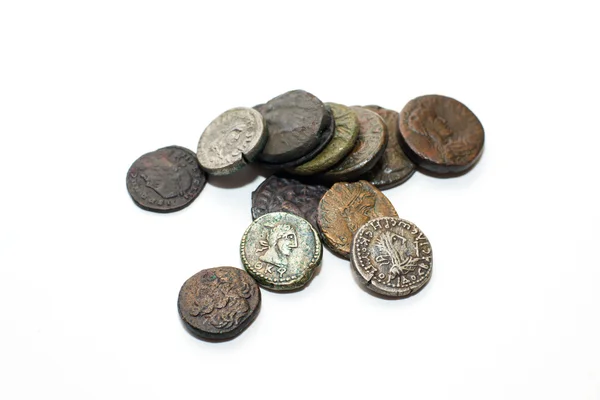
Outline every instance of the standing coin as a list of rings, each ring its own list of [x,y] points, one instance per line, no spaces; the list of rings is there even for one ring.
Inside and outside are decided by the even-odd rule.
[[[420,167],[435,174],[452,175],[468,171],[477,161],[481,155],[484,143],[484,132],[483,127],[475,115],[463,104],[452,98],[436,95],[428,95],[413,99],[404,107],[400,114],[401,145],[406,154]]]
[[[260,289],[254,280],[243,270],[231,267],[217,267],[203,270],[188,279],[181,288],[178,300],[178,308],[179,314],[186,328],[193,334],[202,339],[217,340],[225,340],[230,339],[238,335],[248,327],[258,314],[261,302]]]
[[[303,218],[310,222],[314,229],[318,229],[316,220],[318,204],[327,190],[326,186],[305,184],[293,179],[289,179],[278,177],[273,175],[266,179],[252,194],[252,218],[256,219],[268,213],[277,212],[287,212]]]
[[[423,287],[431,279],[432,265],[432,250],[430,242],[415,224],[398,218],[382,217],[370,221],[363,225],[355,235],[352,247],[351,264],[361,283],[365,285],[367,289],[382,295],[396,297],[404,297],[415,293]]]
[[[202,190],[206,182],[206,176],[200,168],[196,155],[190,150],[176,146],[170,146],[145,154],[133,163],[127,174],[127,189],[135,204],[146,210],[158,212],[171,212],[180,210],[192,203]]]
[[[266,144],[267,132],[261,115],[258,111],[248,108],[235,108],[225,112],[212,121],[204,131],[199,140],[197,154],[200,165],[207,172],[214,175],[227,175],[235,172],[254,160]]]
[[[243,235],[240,248],[243,265],[252,277],[262,286],[280,291],[299,289],[305,285],[312,277],[315,269],[321,263],[322,255],[322,246],[317,233],[306,220],[292,214],[281,212],[275,212],[258,217],[249,227]]]
[[[395,111],[390,110],[376,106],[366,106],[365,108],[375,112],[385,121],[388,133],[388,142],[384,154],[378,163],[368,172],[361,178],[367,180],[380,189],[388,189],[401,184],[410,178],[415,173],[415,166],[405,154],[400,146],[399,139],[400,134],[399,129],[399,113]]]
[[[365,180],[353,183],[342,182],[334,184],[330,190],[323,196],[318,208],[317,222],[326,246],[335,253],[345,258],[350,258],[352,240],[357,230],[365,223],[374,218],[385,216],[397,217],[396,211],[391,203],[383,193]]]

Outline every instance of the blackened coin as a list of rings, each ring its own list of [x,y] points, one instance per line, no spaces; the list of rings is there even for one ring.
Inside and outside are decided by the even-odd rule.
[[[243,270],[231,267],[218,267],[203,270],[188,279],[181,288],[178,300],[178,308],[179,314],[186,328],[197,337],[210,340],[225,340],[233,338],[238,335],[248,327],[258,314],[261,302],[260,289],[254,280]]]
[[[437,95],[428,95],[413,99],[404,107],[400,114],[400,120],[401,144],[406,154],[423,170],[442,175],[453,175],[466,172],[476,163],[482,153],[484,142],[484,133],[483,126],[473,112],[457,100],[448,97]]]
[[[241,256],[244,267],[248,272],[260,285],[274,290],[283,291],[300,289],[311,279],[316,268],[320,265],[322,257],[322,246],[318,234],[308,221],[295,215],[282,212],[277,212],[264,215],[256,219],[248,228],[242,238],[240,248]]]
[[[146,210],[158,212],[171,212],[181,210],[195,200],[202,190],[206,182],[206,176],[200,167],[195,153],[187,149],[177,146],[169,146],[143,155],[133,163],[128,172],[126,182],[128,191],[136,205]]]
[[[371,220],[363,225],[357,232],[353,241],[351,259],[352,268],[361,283],[369,290],[382,295],[394,297],[404,297],[415,293],[429,282],[432,272],[432,248],[430,242],[420,229],[413,223],[399,218],[383,217]]]
[[[268,213],[277,212],[287,212],[301,217],[309,221],[315,230],[317,229],[317,211],[318,205],[322,197],[328,189],[324,186],[307,184],[301,182],[293,179],[278,177],[273,175],[266,179],[252,194],[252,218],[256,219]]]

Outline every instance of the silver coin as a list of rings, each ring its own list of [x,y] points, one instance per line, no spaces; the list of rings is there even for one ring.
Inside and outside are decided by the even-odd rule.
[[[358,230],[353,239],[351,258],[352,269],[368,290],[382,295],[394,297],[405,297],[415,293],[428,283],[431,277],[432,269],[432,250],[430,242],[417,226],[411,222],[393,217],[381,217],[369,221]]]
[[[282,212],[276,212],[263,215],[255,220],[244,233],[240,248],[243,265],[250,275],[262,286],[275,290],[285,291],[298,289],[304,286],[311,278],[315,270],[321,262],[322,256],[322,246],[318,234],[308,221],[295,215]]]
[[[253,109],[240,107],[229,110],[220,115],[210,123],[201,136],[198,144],[197,155],[201,167],[211,175],[229,175],[239,170],[252,161],[258,156],[264,147],[268,137],[263,118],[259,112]]]

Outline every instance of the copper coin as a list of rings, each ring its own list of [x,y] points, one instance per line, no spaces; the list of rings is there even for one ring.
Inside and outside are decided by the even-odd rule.
[[[466,172],[475,164],[481,155],[484,143],[484,133],[483,126],[473,112],[457,100],[439,95],[428,95],[413,99],[404,107],[400,114],[400,120],[401,144],[406,154],[423,170],[442,175],[453,175]]]

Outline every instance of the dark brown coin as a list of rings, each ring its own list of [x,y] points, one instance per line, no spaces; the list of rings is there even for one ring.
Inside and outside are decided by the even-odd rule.
[[[202,190],[206,182],[206,175],[200,168],[196,154],[189,150],[178,146],[170,146],[145,154],[133,163],[127,174],[127,189],[133,200],[138,206],[146,210],[158,212],[171,212],[180,210],[192,203]]]
[[[317,210],[320,200],[328,189],[326,186],[305,184],[293,179],[282,178],[275,176],[271,176],[264,181],[252,194],[252,216],[253,220],[258,218],[268,213],[277,212],[287,212],[301,217],[310,222],[314,229],[318,231],[317,222]]]
[[[323,137],[331,122],[331,114],[320,100],[313,95],[302,90],[294,90],[281,95],[260,106],[255,107],[263,116],[267,125],[268,137],[266,145],[258,159],[262,162],[273,164],[284,164],[298,159],[310,153],[323,142]]]
[[[366,108],[375,112],[385,121],[388,133],[388,142],[384,154],[378,163],[365,175],[361,178],[370,182],[380,189],[388,189],[401,184],[411,177],[415,171],[415,165],[404,153],[399,143],[399,113],[395,111],[386,109],[378,106],[366,106]]]
[[[481,155],[484,143],[484,132],[483,127],[475,115],[465,105],[454,99],[438,95],[428,95],[413,99],[404,107],[400,114],[401,145],[406,154],[422,169],[439,175],[454,175],[468,171],[477,161]]]
[[[260,290],[256,282],[243,270],[231,267],[218,267],[203,270],[188,279],[181,288],[178,300],[178,308],[179,314],[186,328],[197,337],[210,340],[225,340],[230,339],[238,335],[248,327],[258,314],[261,302]]]

